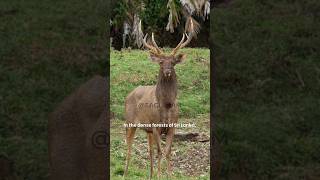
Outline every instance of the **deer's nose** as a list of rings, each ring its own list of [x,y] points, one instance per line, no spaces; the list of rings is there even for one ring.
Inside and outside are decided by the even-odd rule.
[[[171,70],[170,69],[166,69],[164,72],[164,73],[166,77],[170,77],[171,75]]]

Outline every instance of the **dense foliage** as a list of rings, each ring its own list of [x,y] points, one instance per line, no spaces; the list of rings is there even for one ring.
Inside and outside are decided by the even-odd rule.
[[[122,28],[123,24],[123,22],[132,18],[133,14],[137,14],[140,16],[142,21],[146,27],[149,27],[155,30],[158,29],[164,29],[168,19],[169,12],[167,8],[167,1],[159,0],[150,1],[144,0],[136,0],[132,1],[124,0],[118,0],[120,1],[116,1],[113,5],[111,18],[114,24],[117,28]],[[175,4],[179,5],[181,4],[177,3]]]
[[[113,39],[112,46],[117,49],[121,49],[123,46],[128,47],[140,47],[140,43],[138,43],[143,37],[143,33],[149,33],[154,32],[159,39],[161,39],[162,43],[168,46],[174,46],[184,31],[186,22],[189,17],[192,17],[194,24],[194,29],[198,34],[200,31],[200,40],[195,43],[197,47],[208,47],[208,42],[202,40],[207,38],[209,30],[209,20],[210,6],[209,1],[205,0],[200,1],[196,0],[185,1],[183,0],[172,0],[168,1],[158,0],[151,1],[145,0],[121,0],[112,2],[111,23],[111,36]],[[137,25],[141,19],[142,25],[142,32],[141,34]],[[126,43],[123,42],[123,36],[127,34]],[[199,32],[199,25],[201,29]]]

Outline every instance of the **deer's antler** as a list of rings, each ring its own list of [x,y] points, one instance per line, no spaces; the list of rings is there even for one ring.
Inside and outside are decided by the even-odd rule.
[[[148,34],[145,35],[142,42],[143,42],[143,44],[146,48],[150,49],[151,52],[155,54],[162,54],[163,52],[158,46],[155,41],[154,38],[154,33],[152,33],[152,43],[153,45],[148,44],[147,41],[147,36]],[[142,32],[141,28],[142,30],[141,26],[142,22],[141,24],[141,20],[140,20],[139,24],[139,28]]]
[[[184,47],[189,44],[192,39],[192,34],[189,35],[189,36],[185,33],[184,32],[182,39],[176,47],[176,49],[175,47],[171,53],[171,55],[175,55],[178,51],[180,49]],[[186,35],[187,39],[185,42],[184,40]]]
[[[146,34],[143,40],[143,43],[146,48],[150,49],[151,52],[155,54],[162,54],[163,52],[158,46],[155,41],[154,39],[154,35],[152,32],[152,43],[153,45],[148,44],[147,41],[147,35],[149,34]]]
[[[159,48],[154,39],[154,33],[152,33],[152,42],[155,48],[157,49],[158,53],[162,54],[164,52],[160,49],[162,48]]]
[[[158,51],[157,50],[154,46],[150,45],[146,42],[147,40],[147,38],[148,34],[146,34],[143,40],[143,45],[147,48],[151,50],[149,51],[155,54],[158,54]]]
[[[178,45],[173,50],[171,53],[171,55],[175,55],[178,51],[180,49],[184,47],[189,44],[192,39],[193,36],[195,32],[195,29],[193,20],[190,17],[187,22],[190,23],[189,31],[189,35],[188,35],[185,33],[184,33],[182,38]],[[186,35],[187,39],[185,42],[184,40]]]

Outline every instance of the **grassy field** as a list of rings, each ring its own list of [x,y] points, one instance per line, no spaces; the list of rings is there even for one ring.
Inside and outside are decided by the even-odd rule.
[[[34,180],[40,180],[47,179],[48,175],[47,130],[48,113],[54,110],[56,105],[82,83],[86,81],[96,74],[105,74],[106,70],[105,32],[105,19],[107,6],[98,0],[80,2],[75,0],[61,1],[41,1],[31,0],[25,1],[11,0],[0,1],[0,104],[0,155],[9,158],[13,163],[13,171],[17,179]]]
[[[155,85],[159,69],[159,65],[150,61],[147,51],[133,50],[130,51],[127,50],[123,51],[111,51],[111,58],[110,67],[111,71],[110,78],[111,90],[110,88],[111,96],[111,110],[117,118],[123,119],[124,109],[123,107],[125,98],[134,88],[140,85]],[[180,51],[187,54],[187,58],[184,63],[176,65],[175,67],[178,79],[178,95],[180,110],[181,110],[180,115],[183,117],[191,117],[193,118],[200,114],[208,114],[210,111],[209,101],[210,97],[210,84],[209,80],[210,74],[209,53],[209,49],[185,49]]]
[[[319,171],[320,167],[320,110],[320,48],[320,2],[316,0],[305,1],[295,0],[270,0],[266,1],[248,0],[235,0],[225,4],[221,4],[211,15],[212,43],[213,41],[217,63],[217,116],[216,123],[218,136],[221,144],[222,160],[221,179],[268,179],[285,180],[320,179]]]
[[[111,110],[114,114],[114,119],[111,124],[111,179],[121,179],[122,177],[125,160],[126,150],[125,139],[125,128],[123,127],[124,119],[124,101],[127,94],[139,85],[155,85],[159,69],[159,65],[151,62],[147,51],[135,50],[129,50],[117,51],[111,50],[111,68]],[[187,54],[187,60],[182,64],[176,65],[176,71],[178,79],[178,102],[180,109],[180,123],[195,122],[197,128],[179,128],[178,131],[191,132],[202,132],[205,136],[209,137],[210,124],[209,123],[209,115],[210,109],[209,104],[210,100],[209,67],[209,49],[194,49],[188,48],[180,51]],[[173,149],[174,175],[174,179],[209,179],[209,142],[174,142]],[[138,130],[135,139],[131,165],[129,169],[129,179],[144,179],[148,176],[149,164],[147,148],[146,133]]]

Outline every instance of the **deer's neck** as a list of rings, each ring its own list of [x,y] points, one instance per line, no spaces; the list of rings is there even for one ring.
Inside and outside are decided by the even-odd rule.
[[[170,77],[165,77],[165,76],[161,70],[159,71],[158,80],[156,86],[156,96],[159,103],[163,103],[168,104],[168,103],[172,104],[175,102],[177,94],[177,80],[176,75],[174,71],[172,72]]]

